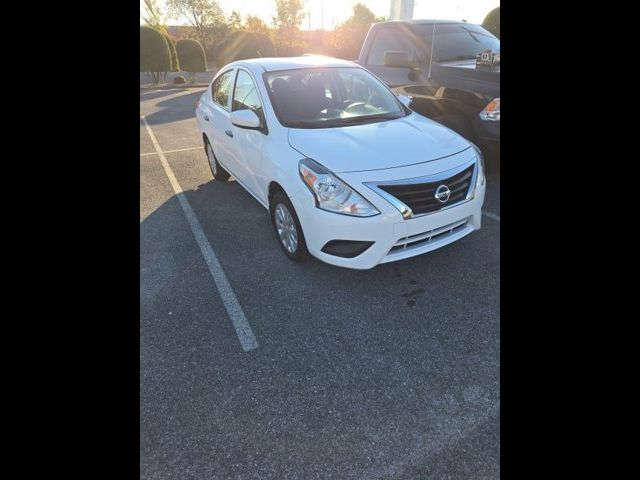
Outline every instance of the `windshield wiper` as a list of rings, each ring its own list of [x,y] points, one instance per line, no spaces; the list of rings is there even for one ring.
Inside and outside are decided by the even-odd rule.
[[[322,128],[326,127],[326,121],[304,121],[300,120],[300,121],[287,122],[287,126],[290,128]]]
[[[370,120],[391,120],[401,118],[402,115],[398,116],[398,114],[384,113],[386,114],[377,114],[331,119],[312,121],[305,121],[301,120],[287,123],[288,128],[331,128],[346,125],[352,125],[366,122]]]
[[[371,120],[391,120],[403,117],[402,115],[387,113],[383,114],[375,114],[369,115],[348,117],[337,120],[336,123],[345,124],[350,124],[364,122]]]

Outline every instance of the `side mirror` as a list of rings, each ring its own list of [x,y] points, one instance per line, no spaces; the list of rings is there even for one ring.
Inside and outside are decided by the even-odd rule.
[[[384,55],[384,65],[388,67],[397,68],[408,68],[412,69],[416,67],[415,63],[411,60],[406,52],[397,52],[387,51]]]
[[[411,98],[410,96],[404,95],[398,95],[398,98],[402,104],[406,106],[408,108],[410,108]]]
[[[241,128],[255,129],[260,128],[261,122],[257,114],[253,111],[249,109],[244,109],[240,110],[234,111],[230,113],[230,119],[232,124]]]

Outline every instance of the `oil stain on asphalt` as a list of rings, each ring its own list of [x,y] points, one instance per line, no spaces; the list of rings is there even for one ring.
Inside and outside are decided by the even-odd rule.
[[[418,288],[408,292],[401,295],[406,298],[407,298],[411,297],[409,301],[408,300],[407,305],[412,307],[415,306],[416,302],[416,295],[419,295],[425,293],[425,290],[422,288]]]

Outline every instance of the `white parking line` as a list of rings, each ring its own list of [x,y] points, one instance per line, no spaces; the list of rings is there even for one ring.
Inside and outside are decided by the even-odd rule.
[[[158,90],[152,90],[140,93],[141,100],[146,101],[150,99],[143,98],[147,95],[150,95],[156,93],[164,92],[168,92],[167,97],[175,98],[181,95],[193,93],[189,90],[181,90],[175,89],[175,94],[173,91],[174,89],[162,89]]]
[[[180,152],[194,150],[204,150],[203,146],[197,146],[199,147],[194,147],[179,149],[162,151],[163,154]],[[160,153],[158,152],[152,152],[148,153],[144,153],[140,154],[141,157],[144,156],[158,155]]]
[[[482,213],[484,215],[487,217],[497,221],[500,222],[500,216],[493,213],[489,212],[483,210]]]
[[[207,239],[203,229],[163,153],[145,117],[141,116],[167,176],[178,199],[193,234],[198,244],[221,297],[224,305],[229,315],[243,350],[248,351],[255,349],[258,345],[249,323],[219,262],[216,255]]]

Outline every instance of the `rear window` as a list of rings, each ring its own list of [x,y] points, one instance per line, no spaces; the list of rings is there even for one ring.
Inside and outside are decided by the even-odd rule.
[[[374,38],[367,60],[367,65],[378,66],[384,66],[384,56],[386,52],[402,52],[407,54],[410,59],[416,59],[417,57],[414,45],[402,29],[390,28],[383,28],[378,30]]]
[[[226,110],[228,110],[228,100],[230,91],[232,70],[229,70],[218,77],[213,83],[211,89],[211,94],[213,101],[219,105]]]
[[[500,41],[485,29],[477,25],[467,24],[435,24],[434,61],[439,62],[444,62],[458,60],[475,59],[477,54],[485,50],[490,50],[496,52],[500,51]],[[433,25],[414,25],[415,30],[430,46],[433,32]]]

